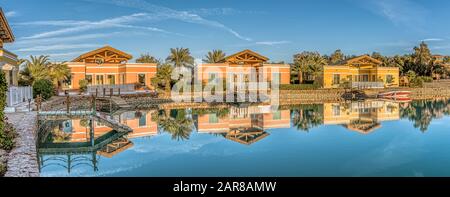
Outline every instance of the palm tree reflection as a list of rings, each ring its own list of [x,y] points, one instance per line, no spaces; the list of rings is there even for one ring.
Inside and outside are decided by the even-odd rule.
[[[312,105],[301,105],[297,106],[292,109],[292,122],[295,127],[299,130],[308,132],[313,128],[317,127],[323,124],[323,106],[314,104],[310,104]]]
[[[185,110],[162,110],[151,116],[155,119],[154,121],[158,122],[158,128],[159,132],[166,132],[172,135],[173,140],[181,141],[188,140],[194,128],[194,123],[190,114]]]
[[[429,126],[434,119],[438,119],[449,115],[450,111],[449,99],[438,99],[436,100],[417,100],[407,104],[402,105],[401,114],[401,118],[409,120],[413,122],[413,126],[420,129],[420,131],[425,132],[427,131]]]

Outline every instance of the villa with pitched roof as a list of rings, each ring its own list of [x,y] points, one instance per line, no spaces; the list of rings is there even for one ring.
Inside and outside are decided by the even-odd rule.
[[[18,72],[19,71],[17,67],[18,61],[17,55],[4,49],[3,46],[4,43],[10,43],[14,42],[15,38],[6,18],[1,8],[0,9],[0,67],[5,74],[5,77],[7,82],[9,86],[17,86],[18,84],[18,80],[17,76]]]
[[[132,59],[132,55],[109,46],[106,46],[101,48],[91,51],[81,55],[70,62],[66,62],[71,70],[71,79],[68,85],[68,89],[79,89],[80,87],[79,81],[85,79],[88,81],[88,85],[93,86],[111,85],[130,84],[141,84],[143,87],[152,88],[150,79],[156,75],[157,65],[156,63],[128,63]]]
[[[271,64],[266,62],[270,59],[250,50],[245,50],[234,54],[227,57],[220,63],[206,63],[199,66],[199,75],[204,83],[216,79],[220,79],[224,80],[229,79],[231,74],[231,79],[237,81],[241,77],[245,81],[250,79],[252,68],[257,72],[263,72],[264,80],[269,82],[273,80],[274,76],[278,75],[279,80],[280,78],[280,84],[290,84],[290,66],[287,64]]]
[[[376,88],[395,87],[399,87],[399,67],[384,67],[382,62],[378,60],[367,55],[363,55],[358,57],[347,60],[336,65],[330,65],[324,66],[323,73],[323,88],[336,88],[340,87],[345,82],[349,82],[352,88]]]

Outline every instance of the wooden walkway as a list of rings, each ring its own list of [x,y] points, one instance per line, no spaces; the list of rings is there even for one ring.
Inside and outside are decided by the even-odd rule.
[[[61,116],[86,116],[93,115],[93,112],[90,110],[83,110],[79,111],[70,111],[68,114],[67,111],[40,111],[39,110],[38,115],[42,117]]]
[[[119,106],[121,108],[127,108],[127,109],[132,107],[132,106],[128,104],[125,100],[120,97],[112,96],[114,97],[111,97],[112,102]]]
[[[98,121],[104,124],[114,130],[127,133],[133,131],[131,128],[126,125],[120,123],[113,119],[108,115],[104,113],[99,112],[87,111],[69,111],[71,112],[63,111],[39,111],[37,116],[41,119],[50,120],[69,120],[75,118],[93,117],[94,118]]]
[[[95,141],[87,142],[65,143],[43,143],[39,145],[39,151],[38,149],[39,154],[51,155],[68,154],[82,154],[95,153],[102,148],[108,144],[126,135],[127,134],[123,132],[112,131],[97,139],[92,139]]]

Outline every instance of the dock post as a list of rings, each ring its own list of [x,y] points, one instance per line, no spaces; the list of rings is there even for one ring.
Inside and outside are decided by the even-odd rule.
[[[29,98],[28,99],[28,111],[31,112],[31,100],[33,99]]]
[[[40,93],[38,96],[37,94],[36,100],[36,104],[37,112],[41,111],[40,110],[41,104],[41,98]]]
[[[93,94],[91,98],[92,110],[92,115],[95,115],[96,109],[96,98]]]
[[[70,97],[71,96],[67,95],[66,100],[66,113],[69,114],[70,114]]]

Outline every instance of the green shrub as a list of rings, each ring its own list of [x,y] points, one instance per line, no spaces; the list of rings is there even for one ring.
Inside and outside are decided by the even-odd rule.
[[[16,138],[16,132],[14,128],[11,124],[7,123],[5,119],[4,122],[4,128],[3,132],[0,133],[0,149],[7,150],[12,150],[13,146],[14,148],[15,143],[14,139]]]
[[[316,84],[280,84],[279,90],[308,90],[319,89],[320,87],[320,85]]]
[[[429,83],[433,82],[433,78],[432,77],[424,76],[420,76],[420,78],[424,81],[422,82]]]
[[[50,80],[42,79],[41,80],[37,80],[33,85],[33,97],[35,98],[38,96],[36,95],[41,95],[44,100],[46,100],[50,98],[54,95],[54,88],[53,84]]]
[[[80,90],[81,92],[85,92],[87,89],[88,84],[89,84],[88,80],[84,79],[83,79],[79,81]]]
[[[6,122],[4,114],[4,110],[6,105],[6,94],[8,86],[6,81],[4,72],[0,72],[0,149],[9,150],[14,146],[14,131],[12,130],[11,129],[10,125]]]
[[[422,77],[418,77],[414,78],[411,80],[410,81],[410,87],[423,87],[424,81]]]

